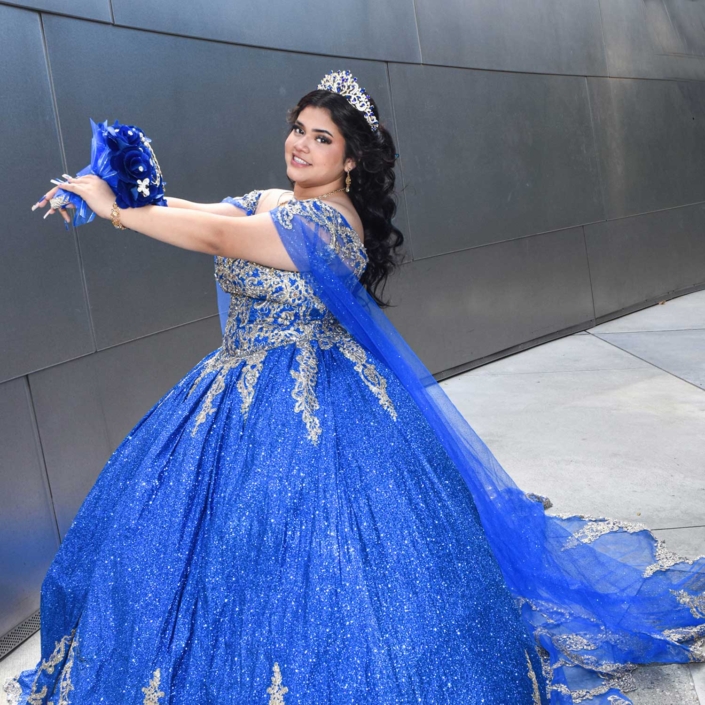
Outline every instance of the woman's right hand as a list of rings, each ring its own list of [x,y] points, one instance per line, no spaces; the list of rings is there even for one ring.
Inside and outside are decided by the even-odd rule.
[[[50,203],[50,199],[54,197],[61,186],[57,185],[44,195],[37,203],[32,206],[33,211],[38,208],[42,208]],[[58,210],[61,214],[66,223],[70,224],[72,220],[71,217],[67,211],[67,208],[74,208],[74,204],[69,204],[66,206],[58,209],[50,208],[43,217],[45,218]],[[63,174],[63,178],[68,178],[68,174]]]

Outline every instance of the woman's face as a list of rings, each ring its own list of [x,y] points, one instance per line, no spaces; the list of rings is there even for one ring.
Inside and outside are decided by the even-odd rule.
[[[353,159],[344,160],[345,144],[344,138],[332,120],[327,109],[308,105],[300,113],[285,142],[285,157],[287,168],[287,175],[292,181],[305,188],[335,183],[345,178],[345,168],[351,170],[355,164]],[[298,162],[297,157],[306,163]]]

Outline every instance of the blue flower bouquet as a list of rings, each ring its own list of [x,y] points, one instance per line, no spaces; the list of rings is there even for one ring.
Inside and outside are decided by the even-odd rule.
[[[168,206],[164,195],[165,181],[162,176],[161,170],[148,138],[141,129],[133,125],[123,125],[116,120],[111,127],[107,121],[97,124],[91,119],[92,135],[90,164],[76,174],[78,176],[93,174],[99,176],[110,185],[116,197],[117,205],[121,208],[133,208],[148,205]],[[70,202],[75,208],[73,225],[77,226],[91,222],[96,215],[79,195],[59,189],[52,200],[60,207],[66,207]]]

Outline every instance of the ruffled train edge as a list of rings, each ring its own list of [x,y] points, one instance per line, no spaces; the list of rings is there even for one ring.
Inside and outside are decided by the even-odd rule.
[[[605,573],[602,589],[607,591],[610,580],[614,580],[613,589],[632,599],[625,607],[624,619],[628,620],[630,611],[637,609],[643,613],[652,609],[654,627],[648,636],[659,644],[652,649],[653,661],[643,650],[643,642],[636,638],[632,644],[629,639],[602,626],[598,631],[586,630],[582,619],[590,619],[589,613],[575,604],[569,609],[561,609],[550,602],[538,599],[517,598],[524,619],[530,626],[535,637],[551,705],[634,705],[626,694],[637,690],[634,673],[639,666],[705,662],[705,554],[695,558],[685,558],[672,551],[643,524],[614,520],[609,518],[575,514],[546,515],[547,522],[563,529],[563,551],[580,551],[581,547],[590,547],[590,555],[597,551],[609,561],[617,561],[623,570],[626,565],[633,569],[631,592],[623,576]],[[668,624],[664,624],[664,602],[669,599],[675,604]],[[551,502],[538,495],[526,495],[548,508]],[[633,598],[642,592],[643,600],[636,609],[633,605]]]

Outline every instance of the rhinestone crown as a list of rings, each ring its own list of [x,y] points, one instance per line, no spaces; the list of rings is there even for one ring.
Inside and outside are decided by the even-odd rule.
[[[321,81],[316,88],[327,90],[341,94],[356,108],[362,112],[372,131],[377,131],[379,124],[371,104],[365,89],[360,87],[357,82],[357,78],[352,76],[350,70],[333,71],[331,70]]]

